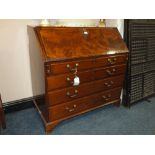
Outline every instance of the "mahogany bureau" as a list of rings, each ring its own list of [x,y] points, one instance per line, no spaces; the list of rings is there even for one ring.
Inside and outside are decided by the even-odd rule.
[[[45,83],[44,97],[42,102],[39,100],[34,100],[34,102],[44,123],[46,132],[50,131],[61,121],[66,119],[104,106],[110,104],[114,104],[119,106],[120,102],[120,97],[123,84],[126,67],[128,52],[128,50],[120,34],[116,28],[87,27],[35,27],[34,29],[39,45],[41,49],[42,59],[41,61],[43,70],[44,78],[39,81]]]

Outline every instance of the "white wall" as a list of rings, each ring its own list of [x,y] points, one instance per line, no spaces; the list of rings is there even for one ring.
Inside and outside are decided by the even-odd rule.
[[[20,99],[32,96],[31,83],[30,67],[29,58],[28,46],[27,29],[27,24],[31,24],[33,22],[30,20],[0,20],[0,94],[1,92],[3,102],[6,102]]]
[[[118,20],[114,19],[108,19],[107,21],[106,19],[106,24],[107,22],[106,26],[111,27],[117,27],[123,39],[124,27],[124,20],[122,19],[116,19]]]
[[[1,92],[3,102],[8,102],[33,96],[31,77],[30,64],[29,47],[28,43],[27,29],[27,25],[36,24],[37,24],[41,21],[39,20],[0,20],[0,94]],[[107,26],[117,26],[122,35],[123,33],[123,20],[107,20]],[[81,20],[77,22],[85,22],[85,24],[96,24],[97,20],[91,20],[83,21],[85,20]],[[57,20],[57,22],[64,23],[73,22],[71,23],[76,22],[73,20]],[[39,96],[39,91],[38,94]]]
[[[88,26],[86,25],[97,26],[98,24],[99,19],[98,21],[98,19],[94,19],[90,20],[91,19],[87,20],[81,19],[76,20],[78,19],[74,20],[76,19],[62,19],[60,20],[50,20],[51,23],[61,25],[61,24],[64,25],[64,24],[67,25],[71,25],[75,26],[77,25]],[[118,20],[114,19],[106,19],[106,26],[111,27],[117,27],[123,37],[124,25],[124,20],[122,19],[116,19]]]

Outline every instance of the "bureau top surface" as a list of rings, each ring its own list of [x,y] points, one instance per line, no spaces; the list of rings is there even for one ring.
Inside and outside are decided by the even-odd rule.
[[[65,60],[78,58],[94,56],[109,55],[125,53],[129,52],[120,34],[117,29],[118,28],[112,28],[90,27],[35,27],[34,29],[40,45],[42,50],[42,54],[45,60],[56,61],[61,60]]]

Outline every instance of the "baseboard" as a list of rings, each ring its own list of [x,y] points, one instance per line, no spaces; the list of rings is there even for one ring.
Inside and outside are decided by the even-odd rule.
[[[18,111],[23,110],[25,109],[34,107],[33,100],[34,99],[38,99],[43,98],[43,95],[37,95],[39,96],[35,96],[31,97],[18,100],[10,102],[4,103],[3,104],[4,112],[7,113]]]

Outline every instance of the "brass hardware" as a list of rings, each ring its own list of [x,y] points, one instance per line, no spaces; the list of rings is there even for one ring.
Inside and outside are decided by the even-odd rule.
[[[108,70],[105,71],[110,75],[113,75],[116,71],[116,69],[114,68],[113,67],[112,71]]]
[[[103,95],[102,98],[106,101],[110,100],[111,96],[111,94],[106,95],[108,96]]]
[[[99,99],[94,99],[93,103],[94,102],[95,103],[103,101],[103,99],[106,101],[110,100],[111,98],[111,94],[107,95],[100,96],[103,97]]]
[[[104,19],[100,19],[98,25],[100,27],[105,27],[106,25],[106,20]]]
[[[112,71],[115,72],[116,70],[114,67]]]
[[[110,70],[106,70],[107,73],[111,75],[112,74]]]
[[[105,82],[107,83],[103,83],[108,87],[111,87],[114,82],[112,81],[108,82],[110,83]]]
[[[70,81],[70,79],[71,78],[67,77],[67,81]]]
[[[69,64],[66,65],[66,66],[71,72],[75,71],[76,73],[77,69],[77,68],[79,65],[77,62],[75,65],[75,68],[71,68]]]
[[[68,76],[66,80],[68,81],[66,82],[69,82],[71,84],[75,83],[72,81],[71,80]]]
[[[77,96],[78,94],[78,90],[74,90],[74,94],[72,96],[70,92],[68,92],[65,94],[71,98],[73,98]]]
[[[103,83],[108,87],[112,86],[111,85],[107,83]]]
[[[109,82],[112,84],[114,84],[114,82],[112,81]]]
[[[111,64],[115,64],[117,59],[118,58],[112,58],[114,59],[108,58],[108,62]]]
[[[74,103],[73,108],[66,107],[65,109],[69,111],[69,112],[73,112],[77,106],[76,106]]]

